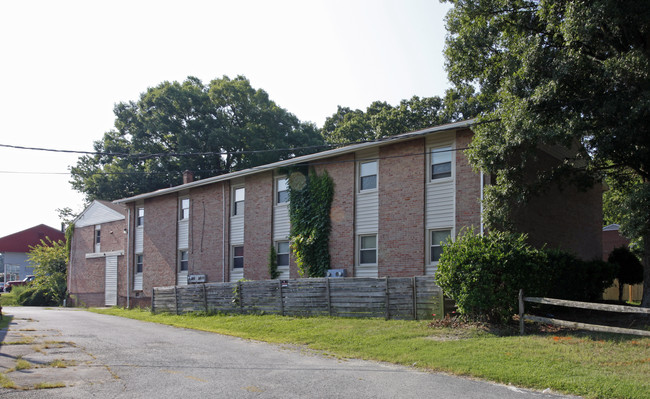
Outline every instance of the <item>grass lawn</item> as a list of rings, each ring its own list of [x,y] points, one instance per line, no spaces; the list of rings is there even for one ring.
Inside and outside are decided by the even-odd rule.
[[[302,318],[267,315],[217,315],[213,316],[152,314],[147,310],[93,309],[94,312],[195,329],[269,342],[302,345],[332,356],[376,360],[485,379],[502,383],[543,390],[550,387],[554,391],[594,398],[650,398],[650,338],[643,338],[602,334],[568,333],[547,333],[524,336],[499,336],[477,328],[430,328],[427,321],[402,321],[374,319],[355,319],[320,317],[316,318]]]

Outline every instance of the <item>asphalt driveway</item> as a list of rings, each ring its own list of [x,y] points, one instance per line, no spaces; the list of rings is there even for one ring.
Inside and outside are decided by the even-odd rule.
[[[0,371],[14,382],[18,388],[0,388],[0,398],[142,398],[161,397],[286,398],[522,398],[560,397],[552,395],[437,373],[429,373],[383,363],[355,360],[341,360],[296,347],[274,345],[211,333],[177,328],[72,309],[55,308],[7,307],[2,312],[14,316],[8,332],[4,332],[3,343],[0,347]],[[17,358],[29,361],[33,368],[10,371],[17,363]],[[44,383],[58,388],[42,389]]]

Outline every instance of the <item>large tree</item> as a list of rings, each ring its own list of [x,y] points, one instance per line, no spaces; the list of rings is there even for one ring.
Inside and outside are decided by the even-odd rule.
[[[472,149],[468,151],[471,162],[477,167],[496,176],[498,182],[487,191],[487,219],[494,225],[507,226],[508,211],[525,201],[543,181],[560,176],[582,183],[589,183],[606,176],[626,188],[627,213],[622,228],[630,235],[644,238],[645,284],[643,306],[650,306],[650,132],[650,9],[646,0],[573,0],[555,1],[457,0],[447,16],[448,37],[445,51],[449,76],[456,85],[477,87],[488,109],[480,116]],[[525,180],[523,172],[535,162],[535,149],[541,145],[562,145],[576,154],[549,170],[540,171],[537,181]]]
[[[198,179],[242,169],[315,151],[315,148],[288,150],[283,149],[321,145],[323,141],[314,125],[300,122],[297,117],[276,105],[263,90],[253,88],[245,77],[239,76],[232,80],[225,76],[206,85],[196,78],[190,77],[183,82],[164,82],[142,93],[138,101],[121,102],[115,106],[115,129],[108,132],[93,145],[98,154],[83,156],[71,170],[73,188],[85,194],[87,200],[99,199],[112,200],[182,183],[182,172],[190,169]]]
[[[444,98],[438,96],[421,98],[415,95],[410,99],[401,101],[399,105],[393,106],[383,101],[374,101],[365,111],[339,106],[336,113],[327,118],[321,131],[324,138],[328,143],[351,143],[376,140],[385,137],[426,128],[446,123],[474,117],[481,109],[481,104],[476,97],[472,86],[467,85],[448,90]]]

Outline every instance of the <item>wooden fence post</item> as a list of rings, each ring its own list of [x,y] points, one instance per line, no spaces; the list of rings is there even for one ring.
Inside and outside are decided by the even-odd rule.
[[[179,314],[178,303],[178,299],[177,288],[178,287],[174,286],[175,305],[175,314],[177,315]]]
[[[332,316],[331,304],[330,285],[330,278],[326,277],[326,293],[327,297],[328,313],[329,316]]]
[[[204,307],[206,313],[208,313],[208,304],[206,290],[205,283],[203,283],[202,286],[203,295]]]
[[[413,308],[414,320],[418,320],[417,307],[417,277],[413,275]]]
[[[240,281],[237,282],[238,286],[238,293],[240,309],[240,313],[243,314],[243,306],[242,287],[242,282]]]
[[[525,312],[524,307],[524,299],[523,301],[524,296],[523,289],[520,289],[519,292],[518,296],[519,306],[519,319],[520,335],[524,335],[525,331],[524,330],[524,316]]]
[[[389,305],[390,307],[389,294],[389,278],[387,275],[385,278],[385,320],[389,320],[390,316]]]
[[[156,289],[152,288],[151,301],[151,313],[154,314],[155,314],[155,290]]]
[[[278,280],[279,286],[279,295],[280,307],[281,315],[284,316],[283,296],[283,291],[282,280]]]

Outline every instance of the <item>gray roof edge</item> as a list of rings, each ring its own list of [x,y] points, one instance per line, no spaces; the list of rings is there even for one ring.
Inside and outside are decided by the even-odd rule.
[[[355,144],[289,159],[259,166],[239,171],[211,177],[184,184],[134,196],[120,199],[113,201],[116,204],[124,204],[168,194],[215,183],[229,180],[286,166],[345,154],[369,148],[378,147],[391,143],[409,140],[415,138],[429,134],[434,133],[465,128],[469,128],[476,119],[470,119],[463,121],[450,123],[384,138],[370,142]]]

